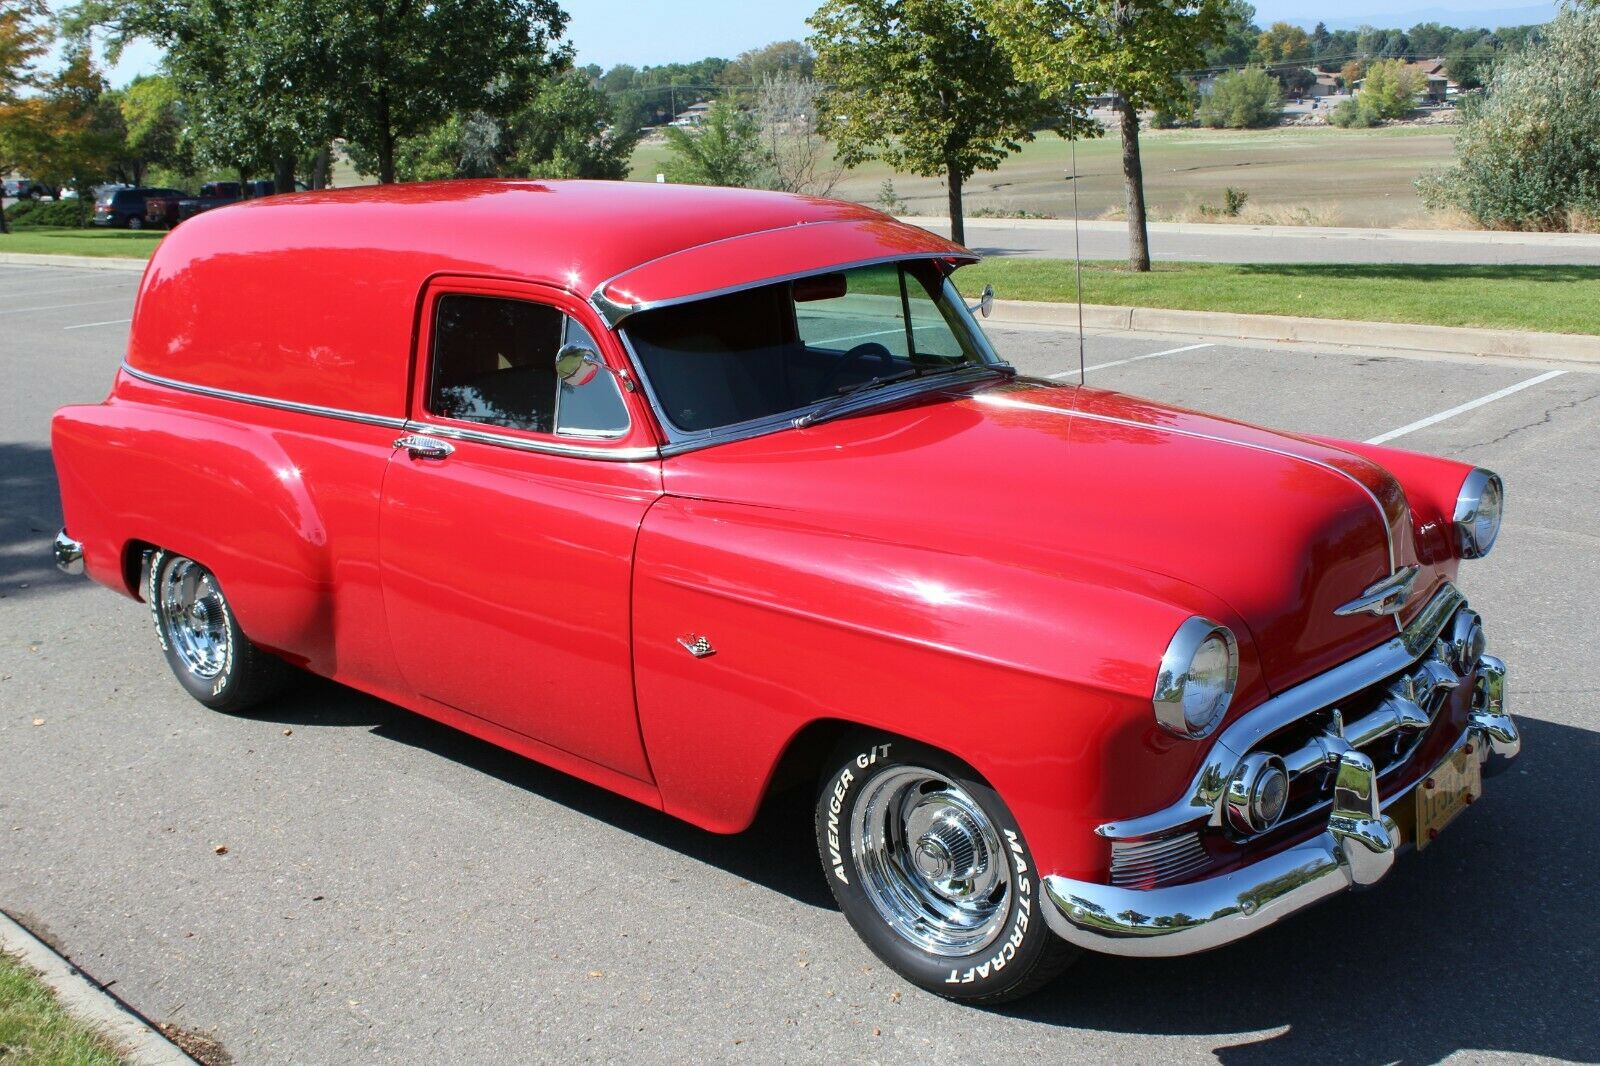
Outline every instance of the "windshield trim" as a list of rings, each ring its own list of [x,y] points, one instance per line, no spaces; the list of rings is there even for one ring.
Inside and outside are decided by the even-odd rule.
[[[942,278],[941,293],[982,357],[980,362],[964,365],[954,364],[949,372],[908,379],[861,392],[830,411],[828,421],[880,405],[889,405],[910,397],[984,381],[1005,381],[995,370],[1015,372],[1011,364],[1000,358],[971,314],[948,274]],[[613,328],[627,356],[632,376],[637,379],[664,440],[660,450],[663,457],[788,430],[805,431],[795,422],[836,398],[824,397],[805,405],[774,414],[706,430],[683,430],[671,420],[657,395],[653,383],[625,328]],[[738,291],[866,266],[924,260],[946,256],[899,255],[860,263],[802,272],[727,291]],[[685,303],[727,294],[721,292],[652,304],[651,308]]]

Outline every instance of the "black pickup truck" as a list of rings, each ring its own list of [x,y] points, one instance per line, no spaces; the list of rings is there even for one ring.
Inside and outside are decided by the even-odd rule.
[[[275,192],[274,182],[268,178],[245,182],[229,181],[208,182],[201,185],[199,197],[177,197],[151,198],[146,201],[146,224],[169,228],[198,214],[242,200],[271,195]],[[296,182],[297,192],[309,188],[302,183]]]

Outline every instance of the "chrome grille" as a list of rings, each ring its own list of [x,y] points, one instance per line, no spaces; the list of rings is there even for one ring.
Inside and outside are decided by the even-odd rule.
[[[1110,879],[1113,885],[1134,885],[1148,887],[1171,881],[1205,866],[1210,859],[1195,831],[1171,837],[1141,842],[1117,842],[1113,844]]]

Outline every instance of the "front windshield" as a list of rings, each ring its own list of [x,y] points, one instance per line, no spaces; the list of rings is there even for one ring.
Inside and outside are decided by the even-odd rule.
[[[807,277],[637,314],[626,323],[625,332],[665,416],[681,431],[700,432],[802,410],[873,380],[968,364],[996,361],[950,284],[930,261],[912,261],[874,265]]]

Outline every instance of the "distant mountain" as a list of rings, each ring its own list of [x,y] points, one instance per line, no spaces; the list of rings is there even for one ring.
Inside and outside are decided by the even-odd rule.
[[[1433,22],[1462,28],[1482,26],[1487,28],[1544,23],[1554,18],[1558,9],[1555,3],[1517,7],[1474,10],[1457,7],[1420,8],[1404,10],[1380,9],[1368,14],[1322,19],[1329,30],[1353,30],[1365,25],[1387,29],[1391,28],[1406,29],[1420,23]],[[1276,5],[1269,0],[1257,5],[1256,23],[1264,27],[1275,21],[1286,21],[1309,30],[1320,20],[1274,10]]]

